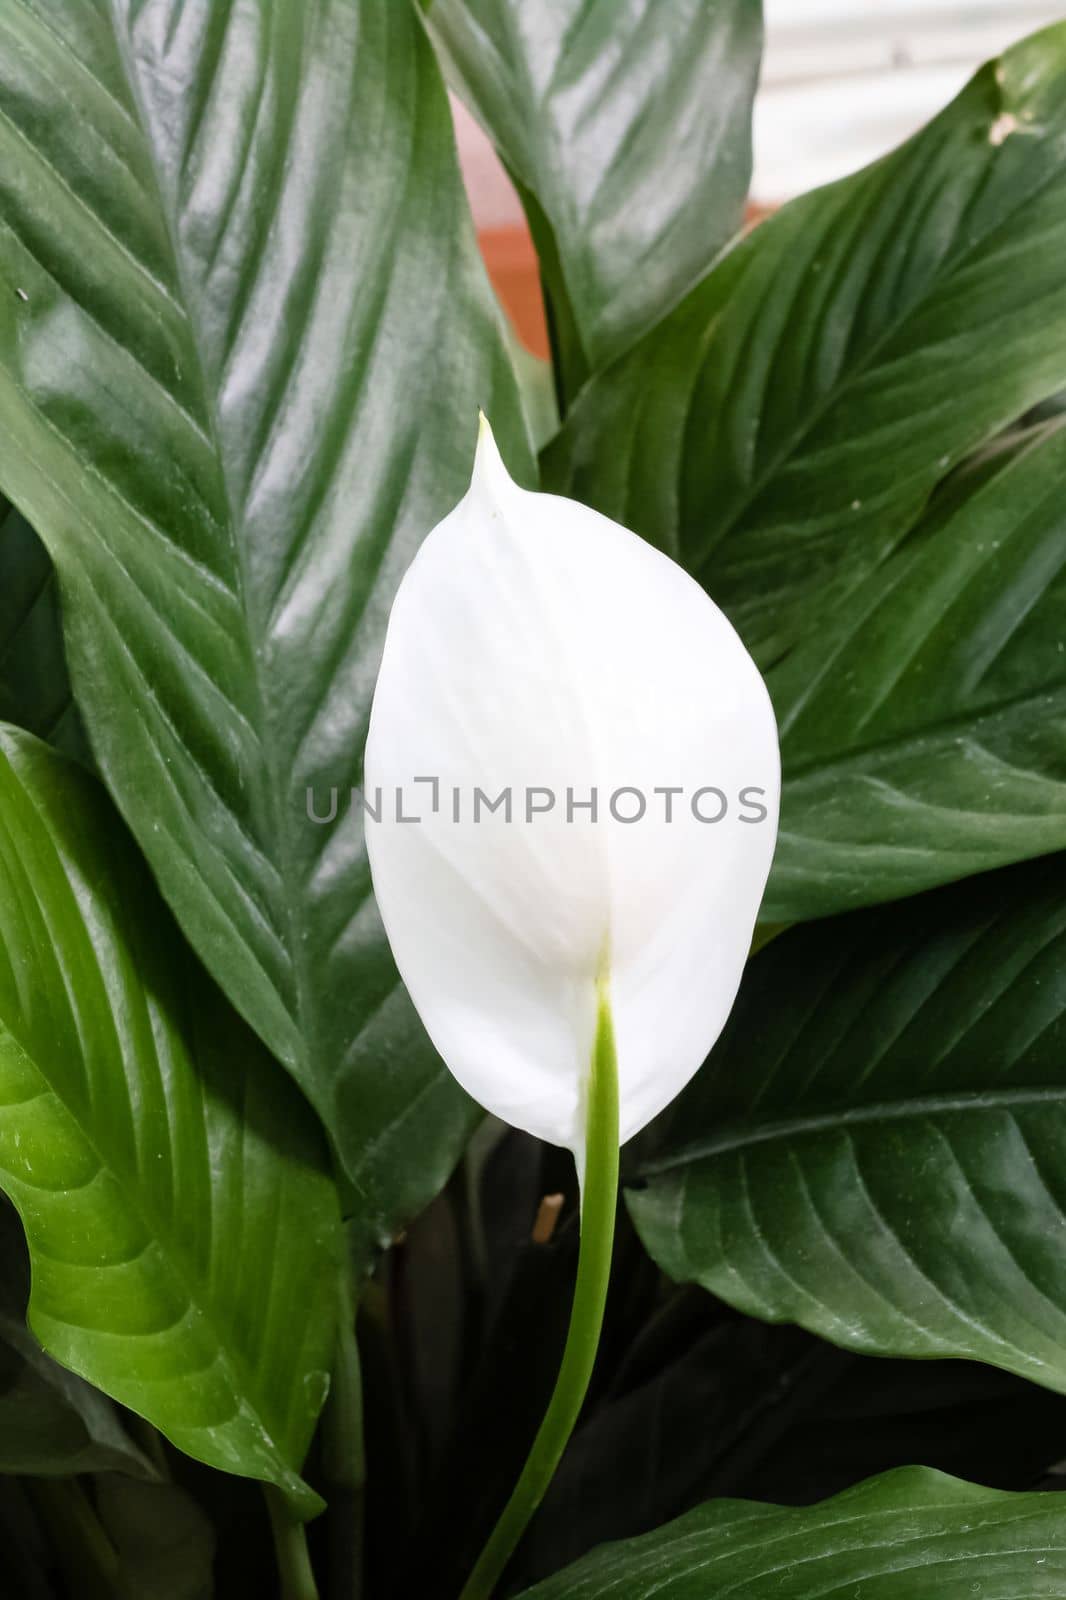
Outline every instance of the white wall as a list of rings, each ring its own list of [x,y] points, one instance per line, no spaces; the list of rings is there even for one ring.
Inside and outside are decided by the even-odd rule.
[[[756,106],[754,198],[775,203],[860,167],[899,143],[952,98],[979,64],[1025,34],[1066,17],[1066,0],[954,0],[852,0],[764,0],[767,39],[761,88]]]

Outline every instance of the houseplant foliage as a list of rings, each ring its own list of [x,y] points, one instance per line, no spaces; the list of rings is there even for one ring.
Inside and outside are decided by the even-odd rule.
[[[483,1119],[441,1064],[398,977],[375,906],[357,807],[370,705],[392,599],[420,543],[467,491],[481,406],[516,482],[565,494],[629,527],[685,567],[726,613],[766,677],[782,737],[782,831],[752,956],[727,1030],[683,1096],[621,1153],[624,1192],[600,1352],[577,1433],[497,1592],[548,1596],[875,1593],[889,1597],[1066,1595],[1066,1517],[1050,1489],[1066,1432],[1062,1278],[1066,640],[1060,392],[1066,388],[1066,23],[1014,45],[901,150],[740,236],[761,28],[757,0],[430,0],[19,0],[0,9],[0,1181],[0,1526],[19,1595],[104,1595],[457,1596],[518,1475],[555,1380],[575,1273],[576,1184],[557,1150]],[[561,422],[538,460],[506,330],[480,266],[453,150],[445,74],[483,122],[517,181],[541,258]]]

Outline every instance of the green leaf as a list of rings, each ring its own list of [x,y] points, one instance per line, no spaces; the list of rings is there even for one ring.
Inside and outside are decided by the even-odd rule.
[[[319,1503],[297,1475],[324,1395],[333,1352],[335,1285],[340,1230],[336,1196],[314,1120],[291,1084],[196,964],[169,917],[143,864],[96,781],[28,735],[7,729],[0,732],[0,1183],[22,1215],[33,1265],[30,1326],[45,1349],[65,1366],[155,1423],[178,1447],[216,1467],[276,1483],[306,1515]]]
[[[467,488],[480,403],[520,472],[528,460],[519,398],[465,207],[446,97],[429,43],[409,5],[392,0],[276,0],[267,8],[224,0],[21,0],[0,13],[0,426],[8,438],[0,482],[40,533],[58,568],[72,678],[101,770],[195,948],[226,992],[302,1085],[327,1124],[368,1232],[380,1239],[441,1184],[471,1127],[472,1109],[440,1065],[402,992],[372,901],[360,819],[347,800],[359,780],[369,704],[391,597],[422,537]],[[339,795],[334,827],[310,822],[306,794],[327,815],[331,788]]]
[[[24,1483],[14,1478],[5,1478],[0,1483],[0,1539],[4,1552],[5,1580],[11,1592],[22,1600],[62,1600],[56,1585],[55,1555],[39,1518],[39,1511],[35,1504],[37,1484],[31,1481]]]
[[[33,1476],[56,1477],[108,1469],[152,1475],[150,1465],[125,1434],[108,1399],[43,1354],[25,1329],[0,1315],[0,1473]]]
[[[193,1498],[174,1483],[144,1483],[113,1475],[98,1476],[94,1485],[97,1515],[116,1549],[119,1562],[117,1600],[209,1600],[214,1593],[213,1574],[215,1539],[211,1524]]]
[[[509,351],[521,394],[530,437],[538,449],[558,431],[559,421],[558,405],[551,362],[535,355],[525,348],[515,331],[509,327],[506,331]]]
[[[584,391],[544,464],[549,483],[619,519],[678,557],[724,607],[764,666],[814,631],[825,605],[849,592],[895,548],[939,480],[977,445],[1064,384],[1066,357],[1066,23],[1019,43],[981,71],[940,117],[894,153],[855,175],[788,204],[727,254],[670,318]]]
[[[125,1431],[113,1404],[100,1392],[47,1356],[26,1328],[25,1315],[29,1292],[29,1267],[22,1230],[13,1212],[5,1206],[0,1217],[0,1472],[36,1476],[63,1476],[88,1472],[124,1472],[144,1479],[156,1476],[150,1462]]]
[[[714,1493],[713,1484],[751,1477],[753,1465],[765,1454],[788,1470],[787,1433],[805,1374],[828,1354],[842,1365],[848,1358],[790,1329],[774,1329],[731,1316],[703,1334],[681,1358],[673,1362],[660,1351],[654,1369],[621,1390],[617,1378],[574,1437],[517,1557],[518,1580],[548,1576],[603,1542],[654,1529]],[[813,1463],[806,1458],[797,1469],[807,1495]],[[819,1397],[828,1411],[837,1397],[825,1395],[826,1379],[821,1375]],[[708,1320],[719,1310],[704,1296]],[[819,1472],[827,1465],[819,1452]]]
[[[1001,864],[1066,847],[1066,503],[1066,428],[1060,417],[1013,437],[954,481],[901,547],[846,600],[820,614],[818,630],[768,676],[780,727],[785,778],[779,847],[762,915],[767,921],[789,922],[901,896]]]
[[[11,507],[0,501],[0,722],[11,722],[55,744],[57,748],[88,762],[88,748],[72,696],[64,655],[58,593],[50,559],[30,525]]]
[[[431,0],[427,22],[452,78],[495,142],[524,195],[541,261],[567,394],[573,394],[586,371],[604,366],[675,305],[740,225],[751,172],[751,112],[762,43],[761,0],[629,0],[619,7],[596,0]]]
[[[1066,1582],[1066,1525],[1057,1494],[1009,1494],[980,1488],[935,1472],[908,1467],[865,1482],[828,1501],[800,1509],[729,1500],[713,1501],[649,1535],[596,1549],[572,1567],[525,1592],[525,1600],[652,1600],[708,1600],[708,1596],[774,1596],[774,1600],[867,1600],[972,1600],[977,1594],[998,1600],[1059,1600]]]
[[[875,1360],[844,1352],[795,1328],[766,1326],[731,1312],[694,1288],[679,1292],[689,1322],[701,1301],[705,1327],[715,1325],[676,1362],[657,1350],[655,1375],[619,1394],[617,1378],[574,1440],[516,1560],[512,1580],[515,1590],[546,1578],[608,1539],[628,1538],[651,1530],[718,1495],[803,1505],[835,1495],[868,1477],[916,1462],[1000,1490],[1028,1490],[1057,1473],[1053,1464],[1061,1458],[1066,1399],[987,1365],[961,1361]]]
[[[1066,1100],[1062,1064],[1066,1035],[1066,855],[989,875],[876,913],[861,912],[782,935],[752,962],[727,1029],[703,1069],[669,1114],[646,1190],[628,1196],[633,1218],[648,1250],[671,1276],[699,1283],[753,1316],[797,1323],[845,1347],[876,1355],[974,1357],[1066,1393],[1066,1163]]]

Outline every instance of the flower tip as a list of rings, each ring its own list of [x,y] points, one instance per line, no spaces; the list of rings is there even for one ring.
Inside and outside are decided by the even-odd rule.
[[[471,483],[471,490],[480,490],[494,498],[512,484],[512,480],[503,461],[491,426],[485,413],[479,409],[479,431]]]

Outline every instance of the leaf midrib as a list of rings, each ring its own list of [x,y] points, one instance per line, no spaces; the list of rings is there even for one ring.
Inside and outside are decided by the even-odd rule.
[[[905,753],[908,746],[938,736],[950,736],[953,730],[972,731],[984,723],[1016,709],[1066,693],[1066,676],[988,703],[980,707],[966,708],[942,717],[938,720],[841,748],[825,750],[794,762],[789,762],[787,750],[783,749],[785,779],[791,785],[809,776],[820,776],[831,768],[844,769],[863,762],[867,757],[894,751]]]
[[[280,777],[271,755],[277,744],[270,734],[267,700],[259,669],[265,635],[256,628],[248,599],[249,583],[245,550],[243,511],[236,498],[226,453],[222,446],[217,396],[208,382],[202,345],[174,223],[165,199],[155,150],[137,88],[137,80],[122,31],[112,9],[110,19],[116,53],[133,110],[133,119],[143,143],[154,184],[154,196],[166,233],[179,298],[179,308],[188,332],[190,349],[195,361],[195,380],[204,410],[211,447],[217,462],[227,510],[227,529],[231,548],[238,606],[249,650],[254,699],[255,727],[261,769],[268,793],[273,838],[279,848],[270,854],[283,890],[280,907],[286,933],[284,947],[292,979],[296,1016],[279,992],[277,998],[294,1024],[293,1059],[307,1066],[304,982],[298,972],[294,954],[299,948],[294,920],[293,861],[289,837],[283,821],[285,814]],[[258,954],[252,952],[257,968],[264,970]]]
[[[106,1172],[167,1260],[189,1307],[196,1309],[213,1339],[237,1405],[233,1416],[240,1415],[239,1398],[256,1396],[255,1415],[285,1471],[296,1475],[258,1403],[259,1386],[254,1372],[220,1332],[217,1307],[194,1290],[196,1275],[182,1248],[162,1222],[145,1187],[123,1171],[101,1145],[95,1133],[88,1128],[81,1110],[75,1108],[53,1074],[47,1071],[6,1020],[0,1016],[0,1040],[6,1040],[61,1107],[98,1164],[98,1170]],[[78,924],[87,938],[104,993],[109,998],[108,1013],[115,1031],[115,1049],[125,1063],[121,1032],[110,1001],[110,986],[100,964],[100,954],[82,922]],[[32,897],[45,928],[50,930],[52,920],[28,872],[24,877],[26,892]],[[41,818],[36,802],[8,757],[1,757],[35,817]],[[60,849],[53,845],[56,867],[69,891],[74,894],[73,884]],[[72,1013],[82,1057],[85,1061],[80,1022],[76,1010]],[[7,836],[9,848],[17,849],[0,811],[0,826]],[[56,963],[65,971],[60,946],[55,946]],[[129,1086],[124,1064],[122,1082]],[[187,1059],[183,1045],[178,1052]],[[248,1076],[243,1080],[247,1093]]]
[[[863,1106],[839,1106],[766,1121],[759,1125],[725,1124],[720,1131],[669,1155],[649,1160],[638,1169],[641,1177],[667,1173],[716,1156],[793,1138],[809,1137],[866,1124],[950,1115],[978,1113],[1046,1105],[1066,1105],[1066,1085],[908,1097],[904,1100],[877,1101]]]
[[[959,1538],[960,1533],[973,1531],[973,1521],[983,1514],[994,1531],[1046,1520],[1050,1512],[1046,1496],[1010,1495],[992,1489],[977,1495],[944,1496],[940,1481],[935,1484],[938,1496],[912,1505],[894,1500],[886,1505],[863,1505],[860,1510],[833,1510],[833,1500],[812,1508],[758,1504],[744,1501],[718,1501],[725,1515],[700,1519],[699,1511],[679,1519],[670,1539],[649,1554],[657,1574],[665,1561],[675,1560],[689,1550],[696,1560],[681,1575],[686,1578],[712,1569],[717,1562],[751,1555],[772,1546],[800,1545],[800,1552],[783,1565],[759,1573],[760,1579],[803,1565],[853,1556],[865,1549],[886,1550]],[[824,1544],[847,1529],[875,1524],[887,1524],[883,1539],[875,1544]],[[1066,1542],[1056,1545],[975,1551],[971,1559],[988,1559],[990,1555],[1035,1554],[1037,1549],[1055,1555],[1066,1549]],[[901,1468],[889,1476],[914,1475],[914,1479],[941,1479],[943,1475],[926,1468]],[[939,1520],[943,1516],[968,1516],[972,1521],[944,1529]],[[917,1571],[931,1563],[925,1560],[890,1569],[892,1573]],[[739,1529],[739,1542],[723,1545],[723,1535],[732,1536]],[[958,1550],[951,1555],[953,1562],[970,1556]],[[836,1586],[823,1594],[822,1600],[838,1592]],[[858,1497],[858,1490],[834,1498]],[[809,1516],[811,1510],[821,1511],[816,1521]],[[814,1543],[814,1554],[802,1553]],[[736,1592],[732,1582],[726,1594]]]
[[[259,1386],[254,1373],[219,1331],[217,1307],[204,1303],[204,1298],[192,1288],[195,1279],[181,1247],[161,1224],[144,1188],[132,1182],[102,1150],[97,1139],[57,1086],[53,1078],[19,1040],[8,1024],[0,1018],[0,1041],[6,1040],[33,1072],[47,1093],[58,1102],[98,1164],[98,1172],[106,1173],[129,1205],[132,1212],[142,1220],[151,1241],[159,1246],[189,1307],[197,1312],[214,1341],[223,1370],[229,1379],[229,1387],[236,1400],[257,1394]],[[268,1426],[257,1402],[253,1412],[286,1471],[295,1473],[275,1437],[273,1426]],[[30,1180],[18,1180],[28,1187],[38,1187]],[[3,1103],[16,1109],[23,1102]],[[234,1417],[240,1414],[240,1403],[235,1406]],[[173,1330],[169,1328],[158,1331],[164,1336]]]
[[[1062,168],[1056,166],[1038,183],[1025,193],[992,230],[957,253],[945,256],[941,269],[922,293],[873,341],[863,357],[812,407],[764,469],[749,484],[736,506],[715,529],[711,541],[689,555],[690,562],[701,568],[712,561],[715,552],[748,514],[761,495],[852,387],[873,370],[882,351],[906,326],[912,317],[923,312],[929,303],[967,262],[970,256],[983,249],[1007,228],[1013,227],[1018,212],[1038,198],[1051,184],[1062,177]],[[724,308],[719,305],[712,320],[716,320]]]
[[[219,1329],[217,1308],[193,1289],[194,1279],[181,1247],[161,1224],[143,1188],[133,1183],[102,1150],[97,1139],[57,1086],[54,1079],[20,1041],[7,1023],[0,1019],[0,1044],[5,1042],[21,1057],[42,1085],[43,1091],[53,1096],[78,1132],[78,1136],[98,1163],[98,1170],[107,1174],[133,1212],[142,1222],[151,1242],[159,1247],[187,1304],[202,1320],[213,1341],[231,1393],[235,1399],[234,1419],[240,1415],[240,1399],[258,1396],[260,1386],[255,1374],[229,1340],[222,1337]],[[287,1474],[297,1476],[275,1434],[274,1425],[266,1420],[257,1399],[252,1410],[265,1438]],[[3,1109],[16,1108],[21,1102],[3,1102]],[[158,1331],[164,1338],[177,1325]],[[32,1179],[18,1179],[28,1187],[34,1187]],[[106,1266],[128,1263],[110,1263],[94,1270],[106,1270]]]

